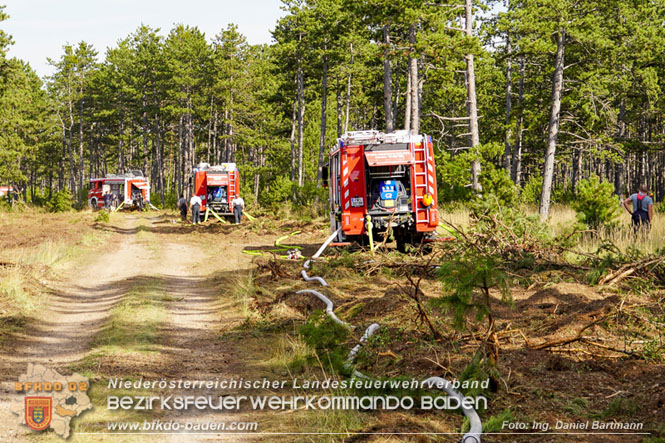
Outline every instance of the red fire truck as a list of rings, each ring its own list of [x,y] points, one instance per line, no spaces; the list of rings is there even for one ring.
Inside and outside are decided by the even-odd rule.
[[[200,163],[194,171],[194,193],[200,197],[202,201],[201,213],[205,213],[209,206],[217,215],[229,216],[233,214],[230,204],[233,199],[238,195],[240,184],[239,172],[235,163],[223,163],[219,165],[211,165],[207,163]]]
[[[150,198],[150,189],[149,178],[145,177],[140,170],[135,170],[122,174],[110,174],[102,178],[92,178],[89,182],[88,201],[90,206],[94,209],[104,208],[104,195],[108,192],[111,196],[111,203],[116,207],[136,207],[143,210],[144,204],[149,204]]]
[[[368,220],[372,222],[372,236],[380,239],[391,228],[398,250],[404,252],[407,244],[417,245],[431,241],[438,224],[436,175],[432,139],[426,135],[413,135],[406,131],[387,133],[376,131],[347,132],[331,150],[328,168],[323,174],[329,178],[329,192],[331,233],[342,227],[337,239],[339,242],[354,241],[363,243],[367,237]]]

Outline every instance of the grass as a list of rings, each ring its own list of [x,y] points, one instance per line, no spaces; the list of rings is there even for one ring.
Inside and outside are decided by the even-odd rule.
[[[10,334],[17,332],[26,324],[30,317],[44,302],[48,294],[46,287],[48,280],[52,279],[56,272],[72,266],[82,260],[108,237],[108,233],[88,232],[83,231],[80,235],[66,238],[67,240],[48,239],[33,246],[2,250],[0,261],[6,261],[14,265],[0,267],[0,344],[7,340]]]
[[[624,252],[632,248],[637,248],[645,254],[652,254],[665,247],[665,217],[655,213],[651,231],[648,235],[634,235],[631,225],[630,217],[625,211],[620,213],[617,228],[602,230],[597,237],[587,236],[579,243],[579,251],[584,252],[595,252],[603,243],[610,241]],[[553,234],[558,235],[564,232],[566,228],[577,221],[576,212],[568,205],[553,205],[547,222]],[[465,230],[470,225],[470,217],[468,208],[462,207],[456,207],[451,210],[440,210],[440,220],[444,223],[448,223]],[[524,206],[525,213],[529,215],[537,215],[538,208],[532,205]],[[444,230],[440,229],[441,235],[446,235]]]
[[[231,288],[229,295],[244,318],[251,318],[255,316],[255,312],[250,307],[250,300],[260,292],[260,288],[255,283],[255,277],[253,272],[239,272],[230,278],[229,284],[224,283],[223,288]]]
[[[118,361],[129,355],[142,355],[159,353],[163,350],[160,341],[162,327],[169,322],[169,313],[166,303],[174,299],[168,295],[164,282],[157,277],[143,277],[139,280],[132,282],[127,293],[119,303],[110,310],[108,319],[93,339],[90,350],[82,361],[70,365],[70,369],[98,382],[91,383],[91,388],[88,394],[95,408],[76,421],[76,430],[73,434],[73,441],[86,441],[85,436],[77,435],[82,432],[106,432],[106,423],[126,421],[141,422],[145,420],[151,421],[160,418],[161,410],[110,410],[105,407],[108,396],[141,396],[158,395],[158,391],[148,390],[129,390],[108,388],[108,376],[101,367],[110,363],[113,369],[112,376],[132,380],[135,374],[121,374],[115,367],[114,361]]]
[[[280,335],[275,345],[273,355],[265,364],[278,370],[286,370],[289,374],[296,373],[301,373],[307,365],[308,360],[312,357],[313,353],[312,349],[303,341],[299,335]]]
[[[108,320],[98,333],[93,342],[94,352],[100,352],[104,355],[120,355],[130,353],[158,352],[160,349],[158,345],[160,327],[168,321],[168,311],[164,303],[175,300],[167,292],[160,279],[152,277],[144,277],[139,281],[134,283],[121,302],[111,309]]]

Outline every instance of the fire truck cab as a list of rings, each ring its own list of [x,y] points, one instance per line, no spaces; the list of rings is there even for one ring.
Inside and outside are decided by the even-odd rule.
[[[193,192],[201,198],[202,204],[200,211],[204,213],[209,207],[217,214],[228,216],[233,215],[231,201],[238,195],[240,183],[239,178],[239,172],[235,163],[223,163],[219,165],[211,165],[207,163],[200,163],[194,170]]]
[[[330,152],[328,170],[323,173],[328,178],[331,233],[341,228],[337,240],[341,242],[352,241],[363,243],[368,235],[368,221],[372,222],[372,236],[380,239],[391,230],[399,251],[404,252],[407,244],[418,245],[431,239],[438,224],[436,175],[432,139],[426,135],[413,135],[406,131],[387,133],[376,131],[357,131],[344,134]]]
[[[145,177],[141,170],[133,170],[123,174],[110,174],[105,177],[99,178],[91,178],[89,182],[88,199],[89,205],[94,209],[99,209],[104,207],[104,195],[107,193],[111,194],[113,200],[117,206],[132,207],[143,209],[144,205],[150,201],[150,187],[149,178]]]

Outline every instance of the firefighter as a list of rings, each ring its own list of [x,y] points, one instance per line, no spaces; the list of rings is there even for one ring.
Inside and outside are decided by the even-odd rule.
[[[646,233],[649,231],[651,223],[653,219],[653,199],[648,194],[648,188],[646,184],[641,185],[638,193],[633,194],[622,203],[624,207],[631,215],[633,227],[636,233],[643,227]]]
[[[193,224],[200,224],[200,209],[202,205],[202,201],[200,197],[195,194],[191,197],[190,202],[190,208],[192,212],[192,220]]]
[[[188,209],[187,205],[187,201],[184,197],[184,194],[180,194],[180,197],[177,203],[177,206],[180,211],[181,217],[181,221],[185,221],[187,217],[187,213]]]
[[[104,202],[104,207],[106,210],[110,209],[111,203],[111,195],[109,191],[105,191],[103,198]]]
[[[240,224],[242,216],[242,212],[245,206],[244,200],[242,199],[240,195],[237,195],[232,201],[233,212],[234,214],[235,220],[235,224]]]

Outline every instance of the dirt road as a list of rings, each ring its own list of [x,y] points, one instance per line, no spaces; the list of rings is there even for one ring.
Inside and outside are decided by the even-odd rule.
[[[233,237],[235,232],[229,231],[229,241],[219,242],[213,252],[196,244],[196,236],[179,235],[175,225],[169,219],[142,215],[119,215],[108,229],[113,231],[111,241],[116,245],[107,252],[89,259],[66,272],[53,287],[53,293],[35,321],[13,341],[13,348],[0,356],[0,369],[3,381],[0,391],[0,441],[23,439],[30,433],[16,425],[16,417],[9,409],[10,403],[21,398],[14,394],[12,382],[26,370],[27,363],[40,363],[57,370],[63,375],[72,373],[71,368],[77,368],[90,352],[96,336],[109,319],[110,311],[134,292],[144,287],[136,283],[147,281],[164,293],[162,308],[165,312],[165,319],[158,327],[158,352],[129,354],[120,358],[113,355],[96,360],[98,373],[173,379],[211,379],[236,376],[247,371],[250,354],[219,340],[221,333],[241,317],[220,292],[220,287],[233,288],[233,278],[250,266],[250,257],[243,254],[241,245]],[[206,421],[220,418],[204,413],[194,417],[168,412],[162,419]],[[86,441],[99,439],[90,433],[84,436]],[[207,437],[190,435],[186,441]],[[237,419],[235,415],[224,415],[225,420]],[[206,391],[197,391],[196,395],[206,395]],[[212,253],[217,259],[208,260]]]

